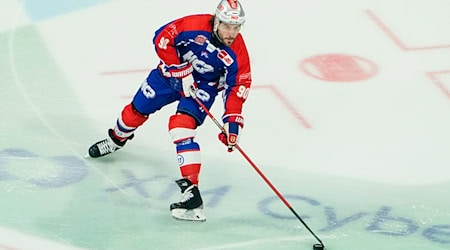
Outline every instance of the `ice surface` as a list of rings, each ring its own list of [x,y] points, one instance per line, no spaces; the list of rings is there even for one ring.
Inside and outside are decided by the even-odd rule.
[[[151,41],[155,29],[176,17],[193,13],[212,13],[216,1],[143,1],[108,0],[102,1],[47,1],[40,8],[29,1],[5,0],[0,3],[0,114],[0,249],[134,249],[312,249],[315,240],[249,164],[238,152],[229,153],[216,138],[218,130],[209,119],[199,130],[197,140],[201,144],[203,164],[199,185],[205,202],[206,223],[179,222],[170,217],[169,204],[179,199],[179,191],[174,182],[179,176],[174,147],[167,132],[167,120],[176,108],[173,104],[152,116],[125,148],[107,157],[99,159],[84,159],[88,146],[104,137],[124,105],[128,103],[149,70],[158,63]],[[240,144],[242,148],[330,250],[378,249],[395,250],[450,249],[450,243],[450,114],[450,61],[449,2],[441,0],[420,1],[285,1],[278,4],[271,1],[241,0],[247,13],[247,22],[242,31],[251,55],[254,85],[243,111],[246,121]],[[210,111],[219,118],[223,109],[219,99]]]

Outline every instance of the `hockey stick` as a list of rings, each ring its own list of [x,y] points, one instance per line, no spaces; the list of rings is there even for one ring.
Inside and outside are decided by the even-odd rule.
[[[250,158],[237,143],[235,147],[248,162],[256,171],[260,176],[269,186],[282,201],[293,214],[314,237],[321,245],[314,245],[313,248],[316,249],[323,249],[326,247],[321,240],[304,221],[297,213],[290,204],[284,197],[276,188],[264,174]],[[221,132],[226,134],[226,131],[219,121],[218,121],[205,105],[198,99],[196,95],[196,91],[191,90],[191,95],[198,104],[206,113],[221,131]]]

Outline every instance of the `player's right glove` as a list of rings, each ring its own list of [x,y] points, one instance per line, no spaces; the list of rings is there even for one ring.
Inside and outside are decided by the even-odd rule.
[[[232,152],[234,149],[239,140],[239,133],[241,128],[243,128],[244,122],[244,118],[240,115],[230,115],[223,118],[224,126],[223,126],[225,133],[223,132],[219,133],[218,136],[219,140],[228,147],[228,152]]]
[[[161,64],[160,68],[163,75],[168,78],[169,85],[174,89],[178,91],[185,97],[190,97],[192,93],[196,91],[197,87],[195,82],[192,76],[193,68],[191,64],[187,63],[182,63],[184,64],[167,66],[168,65]]]

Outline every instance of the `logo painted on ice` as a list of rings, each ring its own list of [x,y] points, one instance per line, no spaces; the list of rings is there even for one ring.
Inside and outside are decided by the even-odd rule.
[[[311,197],[286,194],[285,198],[291,201],[301,202],[306,207],[304,211],[317,212],[324,220],[318,230],[325,233],[335,232],[352,224],[359,226],[361,230],[381,236],[396,237],[407,240],[412,237],[425,239],[442,245],[442,250],[450,244],[450,224],[446,221],[438,220],[439,224],[423,223],[423,218],[420,220],[408,217],[389,205],[383,204],[373,209],[356,208],[353,212],[344,214],[335,207],[331,206],[329,202],[322,202]],[[24,148],[6,148],[0,150],[0,183],[5,182],[23,181],[37,188],[52,189],[63,188],[80,182],[89,175],[88,167],[83,160],[73,156],[56,156],[46,157],[40,156]],[[125,183],[104,189],[106,193],[116,192],[127,188],[134,189],[141,197],[151,198],[153,194],[147,184],[169,178],[161,175],[151,176],[142,176],[134,173],[128,169],[121,169]],[[279,200],[278,196],[270,196],[259,201],[257,207],[261,213],[272,218],[284,220],[288,219],[295,220],[296,218],[285,209],[278,209]],[[203,191],[206,207],[216,207],[230,191],[231,186],[220,186]],[[29,172],[24,176],[17,172],[14,164],[19,161],[22,168],[28,167],[27,170],[41,173],[47,169],[56,169],[56,176],[54,170],[43,176],[36,177],[33,173]],[[162,199],[167,199],[177,191],[172,185],[167,187],[157,198]],[[145,203],[130,204],[126,203],[113,204],[148,208]],[[303,219],[314,218],[313,214],[302,214]],[[178,155],[178,163],[183,164],[185,160],[182,156]]]
[[[351,55],[339,54],[324,54],[320,55],[316,55],[305,59],[301,62],[300,67],[302,71],[310,76],[321,80],[335,82],[348,82],[363,81],[372,77],[378,73],[378,67],[371,61],[361,57]]]
[[[26,149],[20,148],[7,148],[0,151],[0,181],[12,181],[19,180],[24,177],[21,174],[14,170],[14,163],[20,161],[22,169],[27,169],[27,173],[32,178],[25,178],[26,182],[34,186],[42,188],[59,188],[69,186],[79,182],[85,178],[88,174],[88,168],[82,160],[76,157],[68,155],[60,156],[42,157]],[[47,171],[44,169],[53,169],[52,173],[47,176],[42,176],[41,173]],[[11,164],[11,168],[7,166]],[[34,176],[39,176],[41,177],[32,177]]]

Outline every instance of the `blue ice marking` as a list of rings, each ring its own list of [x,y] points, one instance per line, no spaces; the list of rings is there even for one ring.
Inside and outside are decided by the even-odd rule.
[[[163,178],[167,178],[167,176],[160,175],[151,177],[150,178],[138,179],[131,171],[124,169],[120,170],[124,176],[127,180],[128,181],[124,184],[118,187],[114,187],[105,189],[106,192],[115,192],[124,189],[128,188],[132,188],[140,195],[146,198],[150,198],[150,194],[149,193],[144,185],[145,184],[149,182],[155,181]]]
[[[5,180],[13,180],[17,179],[16,177],[8,173],[4,168],[9,161],[14,160],[18,158],[29,158],[36,157],[38,156],[29,151],[25,149],[19,148],[7,148],[1,151],[0,152],[0,181]]]
[[[58,188],[68,186],[76,183],[82,180],[88,175],[88,171],[87,167],[83,161],[76,157],[72,156],[59,156],[57,157],[52,157],[49,159],[58,166],[62,166],[62,168],[56,176],[52,176],[47,178],[35,179],[30,179],[29,182],[43,188]]]
[[[60,188],[74,184],[82,180],[88,175],[88,171],[87,167],[82,160],[72,156],[59,156],[55,157],[44,158],[48,159],[57,166],[60,171],[57,175],[53,175],[47,178],[31,179],[26,180],[27,182],[42,188]],[[7,148],[0,151],[0,181],[17,180],[19,178],[9,173],[5,167],[9,162],[23,159],[42,158],[26,149],[20,148]]]
[[[295,217],[291,215],[288,216],[279,214],[272,211],[269,207],[270,204],[275,201],[281,201],[278,196],[272,196],[270,197],[265,199],[259,202],[258,207],[261,212],[274,218],[283,219],[295,219]],[[321,203],[311,198],[303,196],[291,195],[287,195],[283,197],[286,199],[299,200],[300,200],[304,201],[308,203],[313,206],[319,206],[320,204]],[[310,218],[310,216],[305,215],[301,215],[302,218],[307,219],[305,218]]]

